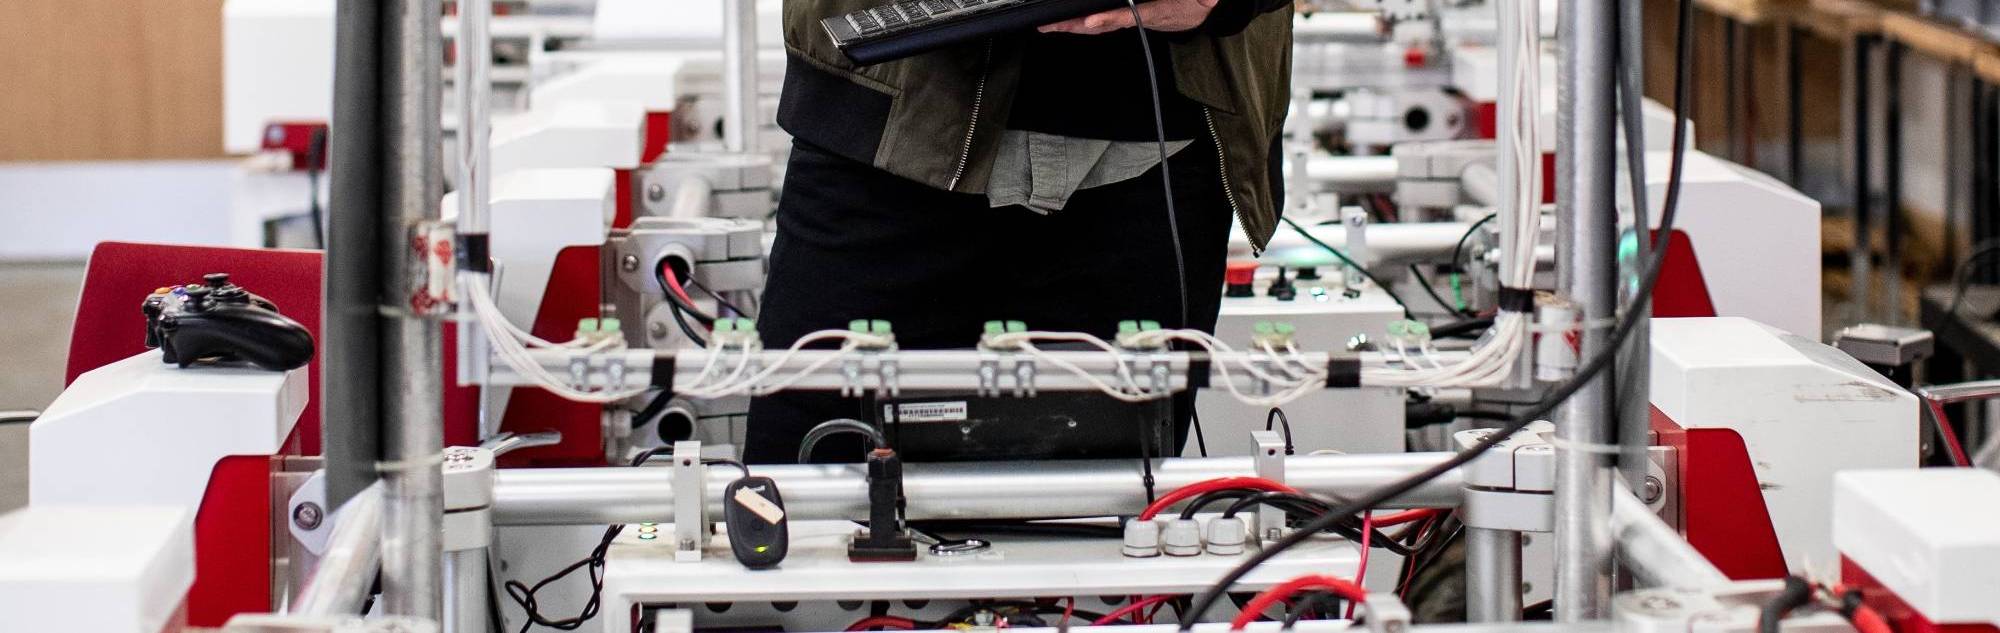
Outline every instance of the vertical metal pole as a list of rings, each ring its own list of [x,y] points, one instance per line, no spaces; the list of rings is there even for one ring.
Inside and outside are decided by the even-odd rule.
[[[440,0],[407,0],[392,3],[384,21],[387,54],[383,57],[383,87],[395,96],[385,102],[382,123],[389,150],[384,157],[383,203],[379,209],[380,294],[376,307],[381,320],[380,386],[384,447],[380,469],[387,485],[382,583],[384,605],[388,614],[439,620],[441,605],[442,459],[442,399],[441,339],[437,320],[411,311],[409,299],[423,290],[413,272],[425,263],[411,247],[413,232],[421,222],[436,220],[442,193],[440,110],[442,47]]]
[[[1870,49],[1874,40],[1869,35],[1855,35],[1852,41],[1852,71],[1850,84],[1853,92],[1853,127],[1852,150],[1853,172],[1853,200],[1851,216],[1854,232],[1850,266],[1854,312],[1857,321],[1866,321],[1870,315],[1873,270],[1871,237],[1870,138]]]
[[[1615,88],[1618,19],[1614,0],[1578,0],[1562,3],[1558,31],[1560,39],[1557,172],[1557,264],[1560,291],[1581,307],[1584,327],[1579,354],[1586,359],[1604,352],[1610,328],[1600,326],[1616,317]],[[1610,540],[1607,522],[1613,473],[1611,456],[1594,449],[1610,442],[1616,418],[1611,388],[1616,371],[1608,371],[1584,385],[1556,411],[1556,434],[1565,447],[1558,447],[1555,536],[1557,555],[1555,613],[1558,623],[1600,619],[1606,615],[1610,594]]]
[[[376,308],[381,286],[377,213],[383,189],[381,163],[386,152],[381,111],[385,100],[398,94],[383,87],[382,71],[384,6],[373,2],[337,3],[334,99],[328,143],[329,179],[327,246],[324,256],[324,312],[322,324],[322,399],[341,405],[322,407],[322,428],[328,507],[338,507],[379,478],[373,465],[379,459],[381,439],[378,368],[380,324]]]
[[[490,588],[487,578],[488,552],[482,547],[451,552],[445,556],[444,590],[451,608],[445,610],[442,630],[446,633],[489,633],[491,626],[487,605]]]
[[[1520,620],[1522,612],[1521,532],[1481,528],[1466,528],[1466,562],[1467,620],[1474,623],[1511,622]]]
[[[1727,16],[1717,15],[1724,34],[1723,56],[1725,113],[1723,126],[1724,146],[1729,161],[1745,164],[1740,143],[1741,102],[1744,97],[1740,92],[1741,82],[1741,53],[1739,23]]]
[[[459,121],[456,147],[457,199],[456,233],[462,238],[482,239],[488,232],[491,177],[490,148],[491,69],[492,59],[490,29],[493,0],[459,0],[454,79]],[[457,383],[461,385],[480,385],[488,373],[490,359],[487,334],[473,315],[471,301],[461,299],[456,310]],[[481,390],[477,436],[482,440],[496,433],[498,420],[489,416],[489,397]],[[483,288],[488,282],[488,274],[462,269],[457,274],[461,297],[470,288]]]
[[[1648,318],[1638,322],[1625,344],[1615,367],[1618,420],[1616,440],[1623,448],[1618,459],[1621,472],[1629,486],[1642,486],[1647,470],[1647,446],[1650,434],[1650,317],[1653,303],[1647,302],[1627,308],[1640,311]],[[1636,290],[1635,279],[1643,273],[1644,262],[1649,262],[1652,240],[1651,204],[1646,192],[1645,156],[1648,149],[1643,129],[1625,129],[1622,138],[1627,145],[1625,165],[1631,204],[1631,229],[1637,248],[1619,286],[1620,296]],[[1638,2],[1619,2],[1619,57],[1621,65],[1620,109],[1628,113],[1642,112],[1644,97],[1644,6]]]
[[[1886,283],[1885,293],[1888,310],[1884,316],[1890,324],[1899,324],[1903,322],[1901,250],[1902,152],[1902,68],[1905,49],[1901,42],[1887,41],[1885,45],[1884,106],[1884,204],[1880,210],[1883,215]]]
[[[724,0],[724,75],[727,111],[723,120],[725,147],[731,153],[753,153],[758,151],[759,107],[757,4],[756,0]]]
[[[1803,181],[1803,138],[1802,71],[1801,62],[1803,29],[1794,25],[1785,27],[1787,47],[1785,63],[1785,75],[1787,106],[1786,122],[1787,132],[1787,175],[1793,188],[1801,188]]]

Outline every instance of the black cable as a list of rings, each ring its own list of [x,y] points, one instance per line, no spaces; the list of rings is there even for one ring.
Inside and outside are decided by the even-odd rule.
[[[667,262],[663,261],[655,271],[655,277],[664,294],[670,311],[675,322],[684,335],[699,348],[707,348],[707,340],[686,320],[690,315],[705,326],[712,325],[715,319],[681,298],[674,285],[667,279]]]
[[[801,440],[797,461],[802,464],[811,463],[812,452],[817,443],[827,437],[839,434],[860,434],[869,438],[875,449],[888,448],[888,442],[883,433],[874,426],[852,419],[843,418],[824,422],[812,428]]]
[[[1462,272],[1467,271],[1467,268],[1459,263],[1464,249],[1472,236],[1483,226],[1497,217],[1497,212],[1486,216],[1470,225],[1457,241],[1452,253],[1452,263],[1454,268]]]
[[[1953,296],[1943,317],[1948,320],[1955,320],[1969,286],[1969,275],[1977,266],[1980,261],[1996,254],[2000,254],[2000,243],[1993,240],[1984,240],[1955,268],[1953,279]],[[1946,324],[1927,324],[1934,330]]]
[[[1237,488],[1212,491],[1197,497],[1184,508],[1181,513],[1181,519],[1192,519],[1202,508],[1224,499],[1236,499],[1254,494],[1259,491],[1249,488]]]
[[[1274,422],[1282,425],[1283,436],[1285,444],[1285,454],[1289,456],[1295,454],[1295,447],[1292,429],[1288,417],[1280,407],[1272,407],[1267,414],[1265,431],[1272,431]]]
[[[522,609],[527,618],[520,631],[526,633],[535,625],[560,630],[576,630],[595,617],[600,609],[604,570],[608,549],[623,529],[623,523],[607,527],[599,543],[587,557],[569,565],[530,586],[515,580],[505,581],[503,589]],[[591,585],[590,595],[577,615],[570,618],[551,620],[540,612],[536,595],[543,588],[568,576],[580,569],[586,569]],[[656,455],[671,451],[672,447],[657,447],[640,453],[629,462],[629,466],[638,467]],[[703,463],[728,463],[742,469],[745,476],[749,475],[748,468],[735,460],[704,459]]]
[[[1307,594],[1305,598],[1297,603],[1297,606],[1289,611],[1282,623],[1280,631],[1291,630],[1305,613],[1312,612],[1316,614],[1323,613],[1337,612],[1341,603],[1341,599],[1333,593],[1321,591],[1315,591]]]
[[[327,141],[327,128],[315,127],[309,137],[305,159],[306,163],[306,172],[309,188],[309,211],[316,247],[325,250],[327,241],[323,207],[319,201],[319,176],[324,164]]]
[[[1199,453],[1201,457],[1208,457],[1208,451],[1199,416],[1198,409],[1190,404],[1189,409],[1192,429],[1198,446]]]
[[[1666,250],[1664,239],[1671,235],[1679,200],[1686,150],[1686,124],[1689,113],[1688,84],[1693,0],[1681,1],[1675,64],[1676,73],[1673,140],[1666,194],[1658,232],[1640,286],[1621,315],[1607,344],[1548,396],[1522,411],[1512,422],[1443,462],[1346,502],[1250,556],[1202,593],[1180,623],[1180,630],[1187,631],[1234,585],[1252,570],[1285,551],[1309,539],[1315,533],[1427,483],[1474,460],[1500,442],[1538,420],[1598,376],[1617,358],[1618,352],[1635,327],[1642,312],[1628,308],[1650,300],[1660,273]]]
[[[1308,241],[1328,251],[1348,265],[1351,270],[1357,271],[1396,302],[1406,318],[1414,318],[1406,303],[1389,285],[1385,284],[1366,269],[1350,258],[1342,251],[1312,235],[1308,230],[1290,218],[1281,216],[1279,220],[1288,225]]]
[[[1431,334],[1433,338],[1454,338],[1464,336],[1476,337],[1491,327],[1494,321],[1493,317],[1480,317],[1445,324],[1431,328]]]
[[[1136,0],[1126,0],[1135,24],[1135,29],[1141,44],[1149,86],[1157,138],[1156,142],[1164,199],[1175,263],[1180,315],[1178,327],[1188,327],[1190,314],[1187,284],[1188,276],[1182,244],[1168,161],[1167,142],[1161,103],[1161,93],[1150,44]],[[1218,160],[1226,160],[1221,154],[1218,146]],[[1219,137],[1215,142],[1220,143]]]
[[[1321,517],[1330,509],[1325,503],[1313,498],[1283,491],[1253,491],[1234,502],[1224,510],[1222,517],[1233,517],[1250,508],[1261,505],[1270,506],[1284,511],[1289,515],[1296,515],[1304,517]],[[1337,523],[1315,530],[1337,534],[1357,544],[1362,541],[1362,521],[1350,517],[1350,521]],[[1401,556],[1409,556],[1410,549],[1378,529],[1370,529],[1368,539],[1372,547],[1381,548]]]
[[[1759,633],[1778,633],[1780,629],[1780,622],[1793,610],[1810,602],[1812,598],[1813,590],[1811,583],[1797,576],[1788,576],[1781,591],[1761,607],[1758,629]]]
[[[1414,275],[1415,279],[1428,295],[1449,314],[1464,316],[1468,315],[1468,311],[1463,311],[1444,299],[1437,291],[1426,274],[1422,272],[1421,267],[1417,264],[1413,263],[1408,265],[1408,270]]]
[[[686,286],[700,291],[715,300],[720,308],[725,309],[736,316],[747,318],[754,318],[754,316],[725,299],[721,294],[707,288],[695,279],[690,278],[686,282]]]
[[[688,322],[686,314],[681,306],[676,302],[670,301],[668,307],[674,320],[681,331],[696,347],[706,349],[708,345],[707,340]]]

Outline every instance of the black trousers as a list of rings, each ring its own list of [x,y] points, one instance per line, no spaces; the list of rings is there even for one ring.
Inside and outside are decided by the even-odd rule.
[[[1121,320],[1152,319],[1168,327],[1215,328],[1232,217],[1211,143],[1199,139],[1170,158],[1170,172],[1187,275],[1187,323],[1182,323],[1178,281],[1159,167],[1134,179],[1077,192],[1060,212],[1045,216],[1020,207],[990,208],[984,195],[941,191],[795,141],[776,217],[777,229],[757,325],[767,348],[784,348],[814,330],[845,328],[852,319],[886,319],[903,349],[973,348],[987,320],[1021,320],[1034,330],[1082,331],[1110,337]],[[757,398],[751,404],[744,458],[753,463],[795,462],[800,438],[814,425],[840,416],[866,420],[863,401],[830,393],[796,392]],[[815,455],[859,455],[855,452],[816,449]],[[1182,398],[1180,418],[1184,420],[1193,400]]]

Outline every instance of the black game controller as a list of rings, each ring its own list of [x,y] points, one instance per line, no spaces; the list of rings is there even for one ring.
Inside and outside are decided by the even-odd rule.
[[[198,361],[247,362],[266,370],[285,371],[306,365],[314,356],[315,344],[309,331],[298,322],[278,313],[276,305],[230,282],[228,273],[206,274],[203,284],[160,288],[146,298],[141,307],[147,319],[146,345],[162,349],[164,362],[186,367]]]

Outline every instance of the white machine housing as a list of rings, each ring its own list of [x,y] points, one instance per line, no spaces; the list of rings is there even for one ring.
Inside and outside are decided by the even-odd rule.
[[[61,505],[40,503],[0,515],[0,611],[7,614],[7,631],[88,631],[96,633],[158,633],[179,630],[184,623],[182,609],[194,577],[193,509],[167,505]]]
[[[1919,455],[1918,397],[1850,357],[1829,346],[1743,317],[1653,319],[1650,394],[1653,407],[1683,428],[1730,428],[1743,438],[1788,567],[1799,572],[1837,560],[1834,540],[1828,529],[1833,515],[1835,473],[1845,470],[1917,467]]]
[[[2000,474],[1978,468],[1847,471],[1834,475],[1833,536],[1841,555],[1858,566],[1933,624],[2000,624],[2000,574]]]

